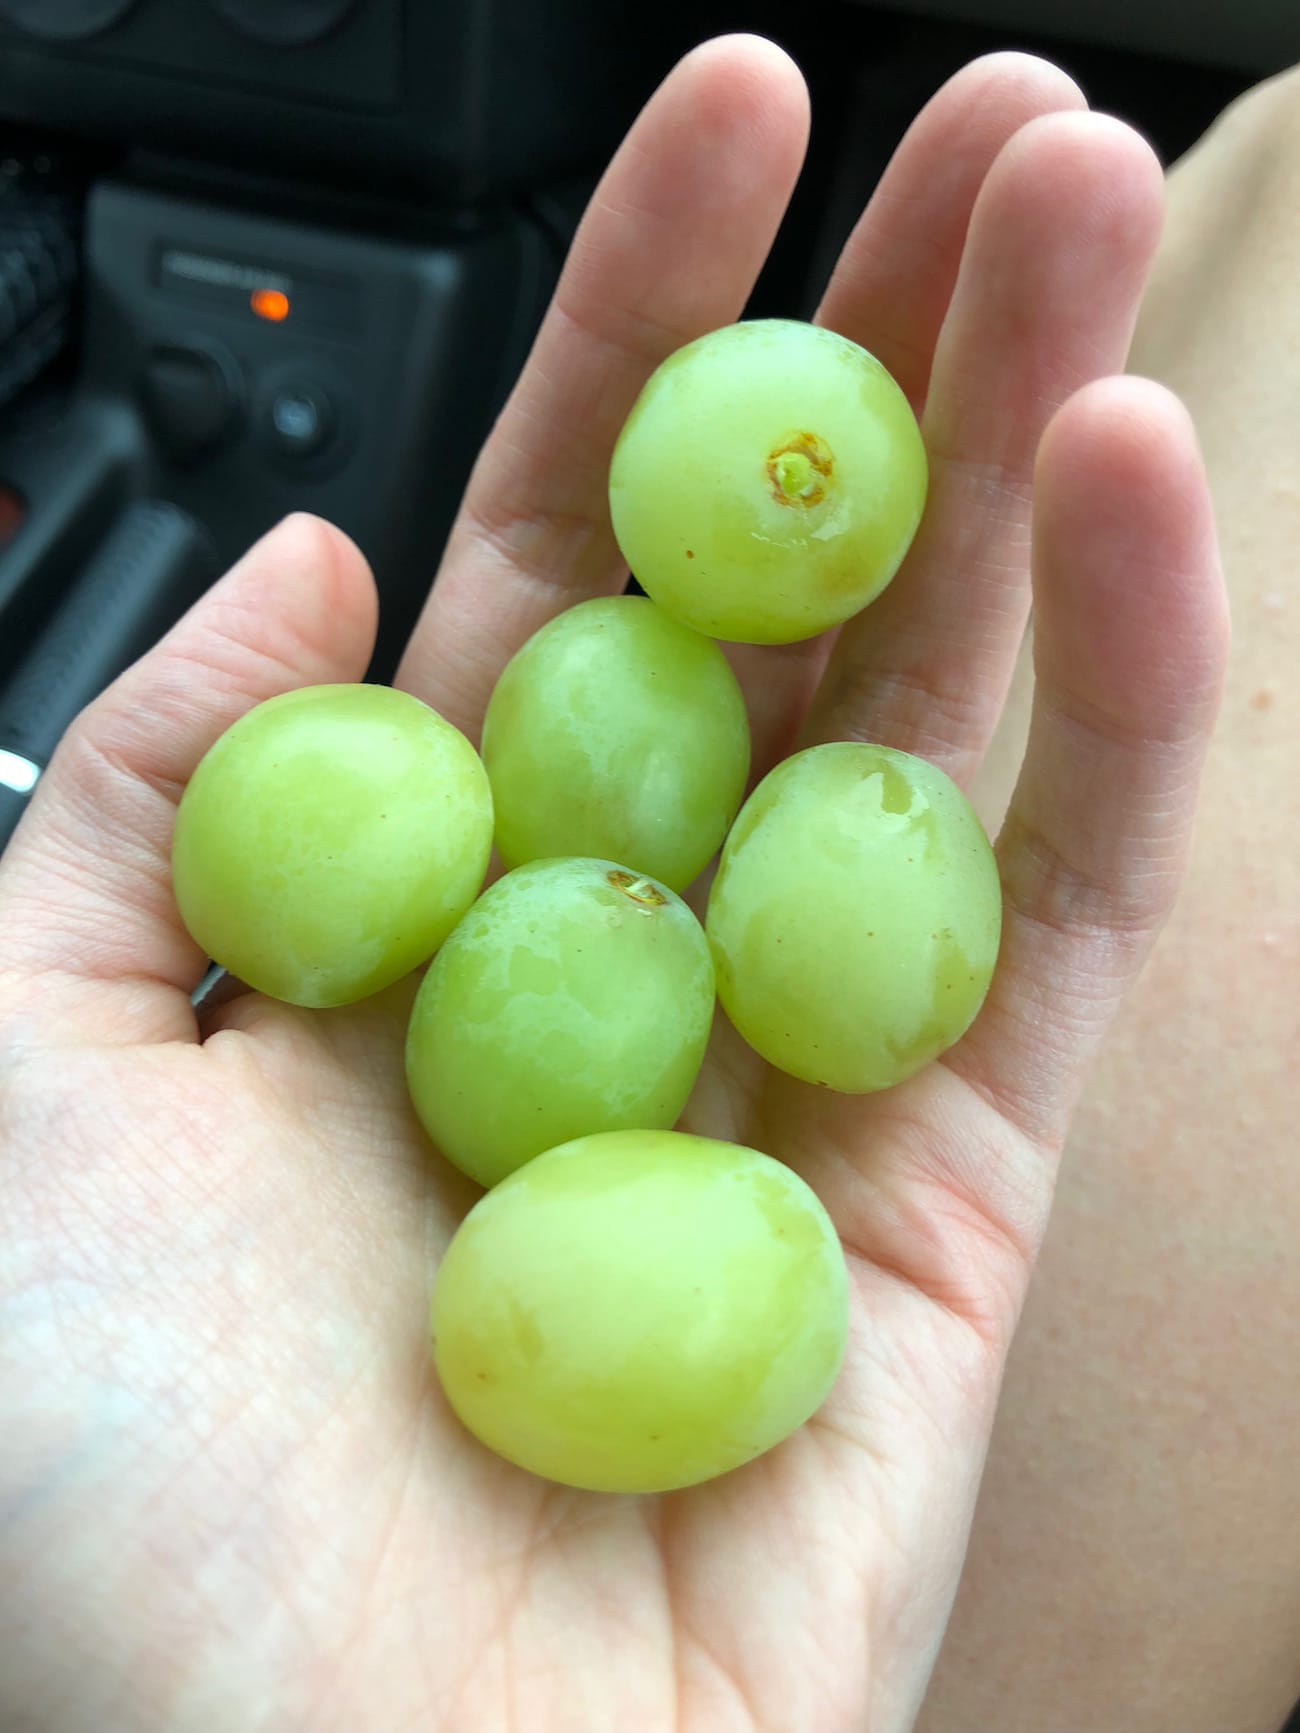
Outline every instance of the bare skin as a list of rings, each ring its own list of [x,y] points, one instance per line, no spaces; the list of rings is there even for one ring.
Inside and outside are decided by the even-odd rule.
[[[1300,1695],[1300,1383],[1294,1374],[1300,1347],[1300,1178],[1295,1125],[1300,1044],[1300,792],[1300,595],[1296,585],[1300,463],[1294,408],[1300,383],[1300,228],[1293,195],[1300,168],[1300,74],[1292,72],[1245,97],[1171,175],[1169,219],[1137,336],[1133,364],[1182,393],[1201,429],[1233,604],[1234,642],[1222,719],[1211,750],[1189,880],[1152,961],[1107,1042],[1075,1121],[1047,1242],[1009,1368],[962,1591],[920,1727],[927,1733],[1168,1733],[1276,1733]],[[1020,680],[982,790],[991,811],[1006,797],[1027,720],[1031,680]]]
[[[819,1418],[769,1457],[718,1483],[660,1500],[595,1498],[544,1485],[490,1457],[453,1423],[430,1372],[424,1317],[432,1268],[473,1192],[429,1151],[403,1101],[399,1043],[409,987],[340,1013],[301,1013],[244,994],[198,1027],[188,1001],[203,961],[177,922],[166,871],[174,801],[203,749],[249,705],[289,686],[362,674],[375,601],[365,565],[342,537],[306,519],[284,525],[76,726],[0,870],[0,1196],[0,1412],[0,1716],[7,1729],[360,1730],[900,1733],[914,1722],[955,1589],[1006,1355],[1047,1216],[1059,1153],[1082,1075],[1177,894],[1228,633],[1208,491],[1187,414],[1161,386],[1119,378],[1157,234],[1163,181],[1147,148],[1043,64],[1002,56],[967,70],[919,120],[845,252],[821,315],[883,356],[922,410],[935,468],[927,528],[876,617],[809,651],[740,654],[765,761],[797,739],[861,735],[920,750],[967,778],[998,723],[1033,587],[1039,674],[1034,729],[999,850],[1006,897],[1004,954],[984,1013],[944,1061],[886,1097],[843,1099],[766,1073],[723,1036],[685,1123],[778,1153],[812,1181],[835,1218],[852,1268],[853,1332],[844,1374]],[[504,659],[554,611],[622,583],[603,505],[609,446],[642,381],[664,353],[739,313],[799,167],[807,116],[798,75],[772,47],[739,38],[698,50],[651,103],[599,190],[531,363],[480,464],[400,680],[473,733]]]

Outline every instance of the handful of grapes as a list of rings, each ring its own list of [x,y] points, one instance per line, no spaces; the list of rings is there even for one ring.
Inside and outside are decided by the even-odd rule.
[[[918,427],[898,386],[865,350],[811,324],[766,321],[729,327],[686,346],[654,373],[629,417],[612,458],[609,493],[616,538],[646,594],[585,602],[550,622],[506,666],[487,710],[480,757],[462,734],[411,695],[367,685],[306,688],[263,703],[228,730],[200,764],[179,806],[172,861],[178,907],[197,943],[250,987],[306,1007],[348,1004],[393,983],[430,959],[410,1020],[405,1064],[414,1109],[440,1152],[488,1190],[457,1231],[437,1273],[432,1310],[436,1366],[453,1409],[484,1444],[535,1473],[585,1489],[650,1493],[695,1484],[760,1455],[818,1409],[839,1371],[847,1330],[847,1271],[823,1206],[788,1166],[752,1149],[674,1131],[704,1059],[717,997],[749,1046],[790,1076],[851,1093],[890,1088],[958,1040],[979,1009],[996,961],[1002,904],[991,848],[966,799],[936,767],[880,745],[832,744],[797,753],[766,775],[742,805],[751,751],[744,699],[717,639],[787,643],[842,623],[881,591],[902,562],[923,512],[927,467]],[[703,926],[681,897],[721,848]],[[493,837],[508,872],[483,891]]]

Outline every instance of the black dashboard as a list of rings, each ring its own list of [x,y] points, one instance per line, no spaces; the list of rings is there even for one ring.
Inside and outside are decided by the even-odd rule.
[[[989,48],[1020,45],[1058,57],[1097,101],[1145,129],[1167,160],[1186,147],[1241,88],[1300,55],[1300,12],[1280,0],[894,0],[888,8],[838,0],[802,10],[757,0],[673,12],[573,0],[0,0],[0,807],[0,844],[68,720],[266,528],[296,508],[319,512],[349,531],[371,561],[381,589],[381,636],[371,673],[386,678],[421,604],[475,454],[527,351],[584,200],[610,150],[652,87],[690,42],[729,28],[758,29],[789,46],[810,79],[816,118],[809,169],[750,310],[806,315],[838,247],[916,108],[962,62]]]

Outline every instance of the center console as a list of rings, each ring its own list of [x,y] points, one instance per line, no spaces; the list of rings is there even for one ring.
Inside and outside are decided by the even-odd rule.
[[[75,184],[75,284],[25,265],[7,303],[0,280],[0,787],[32,782],[65,724],[139,648],[138,621],[166,624],[257,537],[292,510],[316,511],[348,531],[372,563],[381,593],[381,630],[371,676],[387,678],[425,597],[468,472],[530,345],[569,238],[568,214],[675,47],[658,27],[650,50],[624,8],[567,0],[0,0],[0,123],[24,151],[29,180],[52,162]],[[50,651],[90,636],[98,647],[89,657]],[[34,667],[59,692],[41,692],[33,727]],[[67,341],[57,365],[34,342],[51,349],[56,328]]]

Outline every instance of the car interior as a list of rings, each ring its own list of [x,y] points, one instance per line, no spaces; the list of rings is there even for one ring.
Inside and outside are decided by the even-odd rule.
[[[1168,161],[1185,149],[1235,94],[1296,56],[1300,32],[1290,0],[901,0],[889,10],[840,0],[798,11],[759,0],[677,16],[564,0],[193,0],[0,0],[0,847],[67,723],[262,532],[291,510],[318,511],[351,533],[373,564],[383,604],[371,678],[388,678],[428,586],[472,460],[526,353],[580,212],[606,157],[650,90],[690,43],[733,27],[765,32],[794,52],[813,89],[815,123],[809,168],[748,312],[808,316],[832,258],[911,115],[952,70],[984,49],[1017,45],[1054,55],[1102,106],[1138,124]]]
[[[1081,82],[1094,105],[1133,122],[1171,163],[1241,91],[1300,59],[1297,0],[896,0],[888,7],[833,0],[800,9],[760,0],[678,10],[550,0],[0,0],[0,850],[68,723],[264,531],[291,510],[315,511],[346,529],[371,561],[381,592],[381,627],[370,678],[389,679],[428,587],[474,457],[523,362],[585,202],[611,149],[655,84],[691,43],[737,27],[773,36],[794,54],[812,86],[814,125],[809,166],[747,313],[809,317],[835,255],[910,118],[950,73],[981,52],[1014,46],[1050,56]]]

